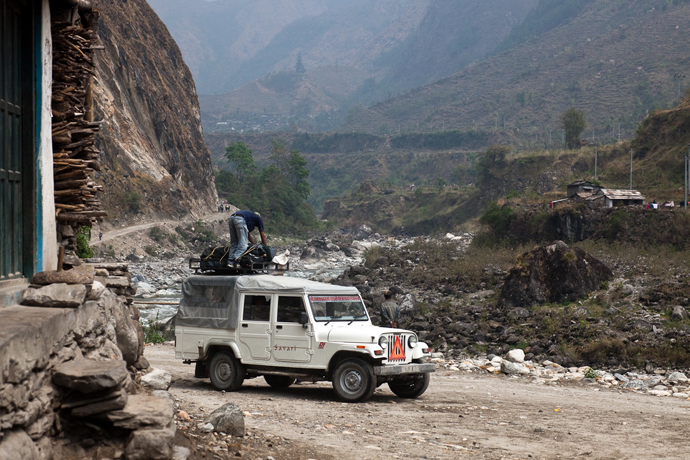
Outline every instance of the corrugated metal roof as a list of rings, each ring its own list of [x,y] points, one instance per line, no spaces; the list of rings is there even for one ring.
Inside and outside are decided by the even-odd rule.
[[[635,190],[621,189],[604,189],[600,189],[600,193],[612,200],[645,200],[645,198],[640,192]]]
[[[577,186],[586,185],[591,186],[595,185],[592,182],[584,180],[577,180],[567,186]]]

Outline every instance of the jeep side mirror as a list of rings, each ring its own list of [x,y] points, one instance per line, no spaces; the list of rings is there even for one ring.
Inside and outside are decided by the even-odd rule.
[[[301,312],[299,323],[304,327],[302,328],[307,328],[307,325],[309,321],[308,316],[306,312]]]

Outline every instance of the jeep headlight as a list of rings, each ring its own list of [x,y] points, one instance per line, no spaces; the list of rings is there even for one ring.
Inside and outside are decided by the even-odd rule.
[[[381,348],[386,349],[388,345],[388,338],[384,335],[382,335],[379,339],[378,343]]]
[[[410,348],[415,348],[417,344],[417,338],[415,335],[411,335],[408,340],[409,349]]]

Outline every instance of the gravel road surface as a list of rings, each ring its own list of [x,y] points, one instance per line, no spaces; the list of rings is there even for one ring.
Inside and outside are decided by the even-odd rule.
[[[336,401],[330,383],[300,384],[281,390],[271,388],[260,378],[247,380],[240,391],[231,394],[213,390],[209,380],[193,378],[193,367],[175,359],[173,345],[153,345],[146,348],[145,355],[153,367],[165,369],[172,374],[173,382],[170,391],[194,420],[200,422],[215,409],[228,402],[236,403],[246,413],[245,423],[249,438],[261,439],[273,449],[275,460],[286,458],[357,460],[400,458],[411,459],[616,459],[690,459],[690,442],[688,438],[690,401],[644,395],[622,390],[606,390],[578,383],[550,386],[536,385],[523,378],[442,370],[434,374],[428,391],[420,399],[408,400],[395,397],[385,384],[378,388],[372,399],[366,403],[348,404]]]

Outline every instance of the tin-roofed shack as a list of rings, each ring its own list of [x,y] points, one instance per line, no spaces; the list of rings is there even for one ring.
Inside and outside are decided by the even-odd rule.
[[[604,206],[608,208],[612,207],[636,205],[644,205],[646,200],[644,196],[639,191],[624,189],[606,189],[602,188],[595,193],[595,197],[603,196],[604,200],[603,201]]]

